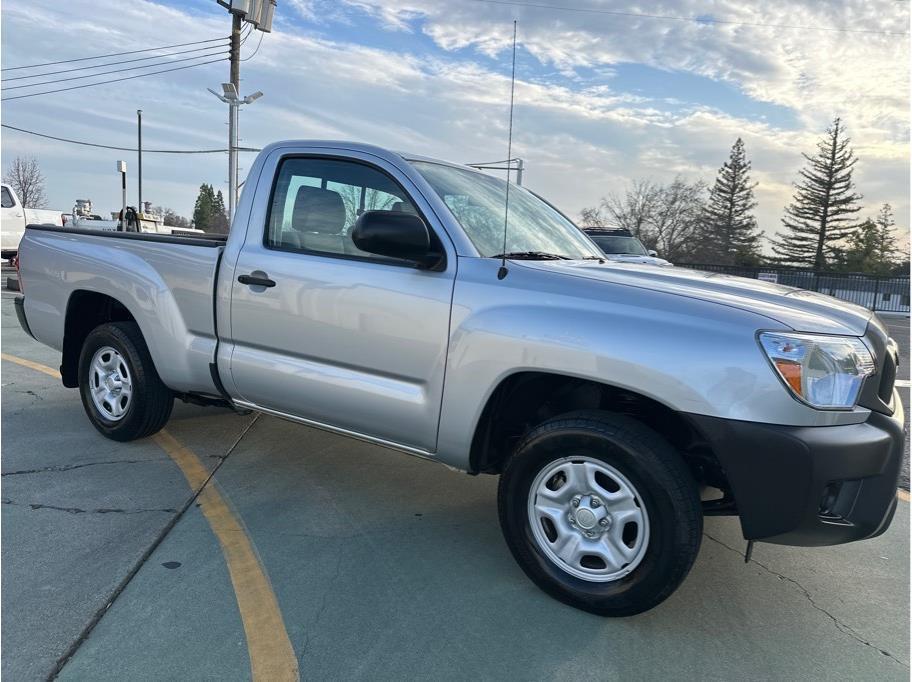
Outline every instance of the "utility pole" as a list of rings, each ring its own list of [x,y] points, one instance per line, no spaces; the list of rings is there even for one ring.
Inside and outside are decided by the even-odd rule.
[[[237,199],[238,183],[238,110],[241,104],[248,104],[264,94],[260,91],[244,98],[239,98],[240,78],[240,59],[241,29],[245,22],[262,32],[270,33],[277,0],[217,0],[217,2],[228,10],[232,18],[229,60],[230,64],[229,83],[222,83],[223,95],[208,89],[221,100],[229,104],[229,193],[228,201],[229,221],[232,221]]]
[[[229,225],[233,217],[237,195],[238,169],[237,157],[238,137],[238,106],[229,106],[229,176],[228,211]],[[230,82],[234,87],[235,94],[240,92],[240,37],[242,22],[242,15],[232,12],[232,28],[230,40]]]
[[[137,208],[139,212],[143,212],[142,195],[142,110],[138,108],[137,113],[138,152],[138,199]]]

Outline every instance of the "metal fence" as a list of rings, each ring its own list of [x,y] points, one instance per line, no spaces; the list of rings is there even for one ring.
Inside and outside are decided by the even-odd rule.
[[[716,272],[766,281],[801,288],[826,294],[881,312],[910,313],[910,277],[876,276],[863,274],[822,272],[806,269],[772,266],[750,267],[704,264],[679,263],[677,266],[711,272]]]

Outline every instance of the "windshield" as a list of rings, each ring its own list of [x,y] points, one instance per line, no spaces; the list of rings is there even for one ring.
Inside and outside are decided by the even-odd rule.
[[[412,163],[446,204],[482,257],[492,257],[502,253],[533,253],[550,254],[571,259],[597,258],[601,255],[588,239],[575,225],[546,203],[521,187],[511,184],[506,246],[504,250],[504,221],[506,182],[482,173],[436,163],[416,161]]]
[[[646,250],[639,240],[633,237],[623,236],[589,235],[592,240],[600,247],[605,254],[628,254],[642,256],[648,255]]]

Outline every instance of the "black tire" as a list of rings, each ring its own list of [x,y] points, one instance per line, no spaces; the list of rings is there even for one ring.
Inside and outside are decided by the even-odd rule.
[[[80,354],[78,374],[80,394],[85,411],[95,428],[106,437],[116,441],[130,441],[154,434],[166,424],[170,416],[174,400],[173,393],[160,380],[139,327],[133,322],[116,322],[101,325],[90,332],[84,343]],[[111,347],[118,351],[126,362],[133,383],[133,394],[125,413],[119,420],[113,421],[105,417],[93,402],[90,391],[89,378],[90,364],[96,351],[106,346]]]
[[[703,517],[697,486],[685,462],[670,444],[654,431],[632,418],[607,412],[588,411],[565,414],[546,421],[534,429],[521,441],[501,477],[498,492],[498,506],[501,525],[507,543],[514,557],[528,577],[548,594],[572,606],[603,616],[630,616],[653,608],[673,593],[687,575],[698,553],[702,536]],[[534,537],[527,507],[531,487],[538,473],[557,459],[581,455],[604,461],[625,476],[634,486],[649,517],[649,537],[640,563],[628,574],[611,582],[595,582],[572,575],[544,553]]]

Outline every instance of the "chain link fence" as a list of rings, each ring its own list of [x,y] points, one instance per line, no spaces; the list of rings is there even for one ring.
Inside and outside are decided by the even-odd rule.
[[[749,267],[708,264],[677,263],[679,267],[746,277],[819,292],[881,312],[910,313],[910,277],[876,276],[863,274],[823,272],[805,269],[775,266]]]

